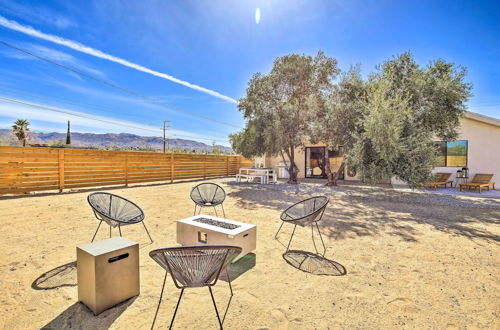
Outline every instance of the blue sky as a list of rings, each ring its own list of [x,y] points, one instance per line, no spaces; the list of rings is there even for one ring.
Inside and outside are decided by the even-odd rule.
[[[269,72],[275,57],[293,53],[315,54],[319,49],[337,59],[341,68],[345,69],[354,64],[361,64],[363,75],[374,71],[376,65],[396,54],[410,50],[422,66],[439,57],[468,68],[467,80],[474,85],[474,96],[469,103],[469,110],[493,117],[500,118],[500,1],[364,1],[274,0],[148,1],[144,0],[112,1],[0,1],[0,40],[104,80],[199,115],[216,119],[224,124],[189,115],[124,93],[89,79],[53,66],[0,44],[0,96],[63,111],[55,112],[0,99],[0,128],[8,128],[16,117],[30,119],[34,131],[66,131],[66,120],[71,120],[74,131],[91,132],[126,132],[143,135],[161,135],[162,120],[170,120],[170,137],[191,137],[210,144],[213,139],[227,146],[227,135],[245,125],[233,100],[243,97],[247,83],[254,72]],[[63,112],[90,115],[108,122],[96,121]],[[259,7],[261,19],[257,25],[255,13]]]

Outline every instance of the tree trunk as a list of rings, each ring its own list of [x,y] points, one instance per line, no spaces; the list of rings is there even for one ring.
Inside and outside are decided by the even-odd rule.
[[[295,149],[292,145],[292,147],[290,147],[290,151],[287,150],[288,155],[290,160],[289,171],[288,169],[289,174],[289,178],[288,183],[295,184],[297,184],[297,173],[298,175],[297,167],[294,160],[294,153]]]
[[[26,139],[23,139],[23,147],[25,147],[26,143]]]
[[[335,181],[334,179],[334,175],[331,171],[331,170],[328,151],[329,149],[328,145],[327,144],[325,148],[324,159],[324,165],[325,171],[327,178],[328,181],[326,185],[329,186],[333,186],[337,185],[336,179]]]
[[[342,171],[344,170],[345,164],[346,163],[342,162],[339,168],[336,172],[332,173],[332,182],[330,185],[330,180],[327,184],[327,185],[332,186],[337,186],[339,175],[341,172]]]

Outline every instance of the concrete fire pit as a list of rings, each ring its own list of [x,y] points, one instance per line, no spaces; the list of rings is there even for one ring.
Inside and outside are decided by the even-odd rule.
[[[239,259],[256,248],[256,226],[250,224],[222,218],[201,214],[177,221],[177,242],[182,245],[232,245],[242,247],[242,252],[233,262]]]

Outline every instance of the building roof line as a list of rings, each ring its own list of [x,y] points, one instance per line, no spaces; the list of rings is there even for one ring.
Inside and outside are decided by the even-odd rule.
[[[464,117],[470,119],[478,121],[492,125],[500,127],[500,119],[495,118],[484,115],[478,113],[467,111]]]

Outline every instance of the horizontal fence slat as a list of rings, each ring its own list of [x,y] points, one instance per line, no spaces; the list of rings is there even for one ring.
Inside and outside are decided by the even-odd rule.
[[[229,156],[194,154],[169,154],[154,152],[93,150],[56,148],[16,147],[0,147],[0,195],[7,194],[21,194],[36,191],[41,191],[70,189],[153,182],[218,177],[236,174],[240,167],[252,167],[252,161],[239,156]]]

